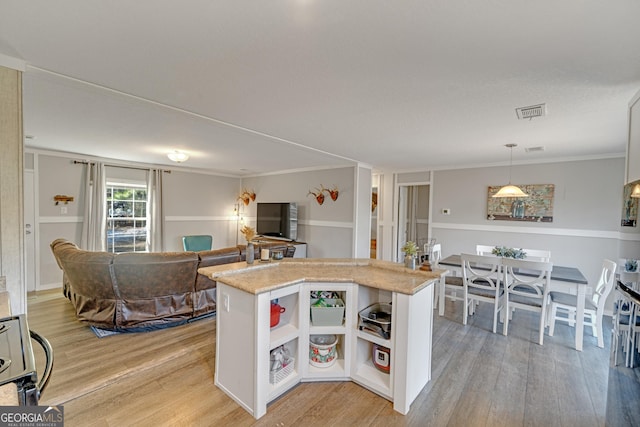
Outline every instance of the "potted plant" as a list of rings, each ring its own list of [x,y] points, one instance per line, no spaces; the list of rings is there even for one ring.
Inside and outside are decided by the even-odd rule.
[[[416,265],[416,261],[418,249],[418,247],[416,243],[412,241],[407,241],[402,248],[402,252],[404,252],[405,256],[405,266],[411,269],[415,269]]]
[[[492,251],[492,254],[501,257],[519,259],[524,259],[526,256],[526,252],[522,249],[503,247],[496,246]]]

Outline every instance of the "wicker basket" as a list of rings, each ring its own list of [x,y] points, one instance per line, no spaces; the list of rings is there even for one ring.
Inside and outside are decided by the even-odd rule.
[[[270,374],[269,380],[271,384],[276,384],[287,378],[287,377],[293,373],[295,364],[295,358],[291,357],[290,359],[290,363],[286,366],[276,371],[270,371],[269,376]]]

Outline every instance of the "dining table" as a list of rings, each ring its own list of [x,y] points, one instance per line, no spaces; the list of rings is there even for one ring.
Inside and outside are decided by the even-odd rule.
[[[575,347],[577,351],[582,351],[583,341],[585,298],[588,292],[592,292],[587,280],[580,270],[576,267],[572,267],[553,265],[550,280],[550,287],[549,292],[554,291],[577,295],[576,320]],[[456,276],[461,276],[461,271],[462,263],[460,254],[453,254],[439,261],[439,267],[445,267]],[[445,293],[445,280],[439,282],[438,302],[439,316],[444,315]],[[527,272],[521,271],[520,274],[527,275]],[[532,272],[532,276],[537,275]]]

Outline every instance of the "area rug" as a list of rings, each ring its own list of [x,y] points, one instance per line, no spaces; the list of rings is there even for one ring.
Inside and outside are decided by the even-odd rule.
[[[122,332],[101,329],[94,326],[90,326],[91,329],[98,338],[102,338],[114,335],[119,334]]]
[[[125,333],[145,332],[149,332],[155,330],[164,329],[168,327],[176,326],[187,323],[191,323],[202,319],[214,317],[216,316],[216,312],[212,312],[188,320],[185,322],[181,322],[173,324],[169,324],[163,327],[147,328],[134,329],[125,331],[117,331],[101,329],[94,326],[89,327],[98,338],[102,338],[114,335]]]

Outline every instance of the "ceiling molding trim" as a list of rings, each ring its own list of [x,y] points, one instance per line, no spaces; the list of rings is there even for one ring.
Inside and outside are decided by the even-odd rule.
[[[324,166],[320,166],[303,168],[284,170],[272,172],[268,172],[259,174],[249,174],[241,176],[241,178],[254,178],[266,176],[282,175],[287,174],[300,173],[318,171],[338,169],[349,168],[353,168],[357,165],[346,165]]]
[[[176,172],[198,173],[199,174],[241,179],[242,175],[238,175],[202,169],[190,168],[174,165],[165,165],[146,163],[141,163],[126,161],[119,159],[108,158],[100,157],[78,153],[52,150],[48,150],[40,148],[24,146],[24,152],[40,155],[46,155],[54,157],[73,158],[77,160],[108,162],[110,166],[126,166],[144,168],[151,168],[169,170]]]
[[[548,159],[541,159],[522,161],[514,161],[512,165],[531,165],[557,163],[610,159],[621,158],[625,158],[626,153],[611,153],[599,155],[590,155],[552,158]],[[409,169],[393,170],[381,169],[380,173],[413,173],[433,171],[442,171],[464,169],[473,169],[491,167],[502,167],[510,164],[508,160],[501,162],[496,162],[472,164],[448,165],[434,166],[421,169]]]

